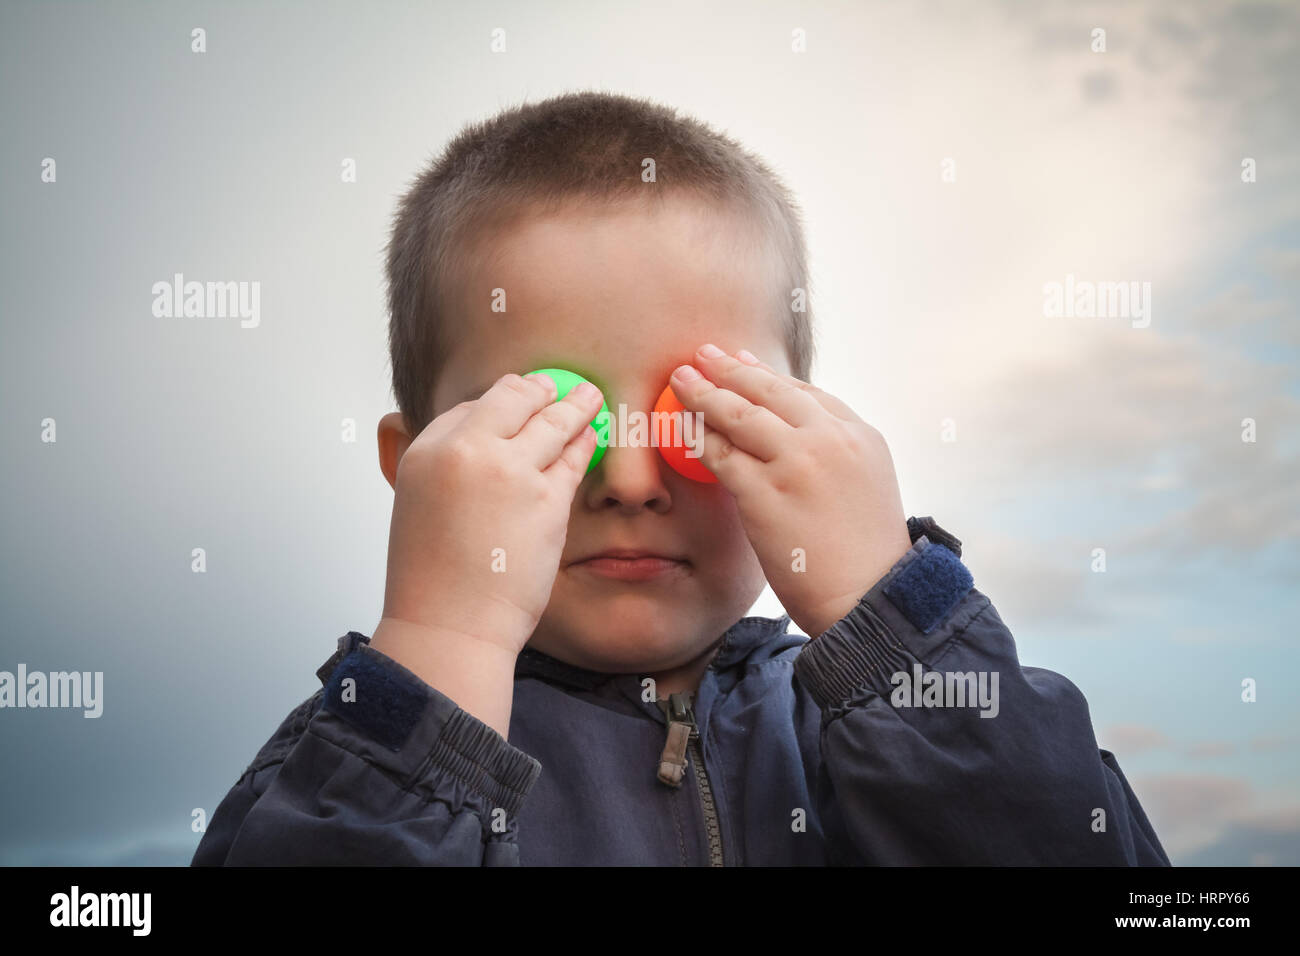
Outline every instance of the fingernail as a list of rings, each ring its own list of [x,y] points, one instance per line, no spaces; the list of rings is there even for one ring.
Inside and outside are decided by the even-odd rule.
[[[702,377],[700,372],[690,365],[682,365],[675,370],[674,374],[680,381],[692,381]]]
[[[754,365],[760,364],[756,356],[755,356],[747,350],[743,349],[736,353],[736,357],[741,361],[747,364]]]
[[[721,349],[711,344],[706,344],[699,349],[700,355],[710,358],[714,358],[722,356],[725,354]]]
[[[576,385],[573,390],[576,394],[585,399],[595,399],[599,394],[599,390],[590,382],[584,381]]]

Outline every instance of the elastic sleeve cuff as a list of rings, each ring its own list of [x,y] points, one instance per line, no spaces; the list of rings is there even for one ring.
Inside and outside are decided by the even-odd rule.
[[[470,791],[514,817],[541,772],[541,763],[509,743],[497,732],[390,657],[359,642],[340,661],[323,688],[322,712],[338,717],[342,723],[321,722],[317,729],[336,743],[397,777],[405,788],[433,790],[443,775],[452,777]]]
[[[974,588],[971,574],[953,551],[922,534],[884,577],[873,586],[846,616],[806,644],[794,662],[795,675],[825,713],[837,709],[866,689],[887,698],[892,689],[891,674],[910,671],[913,662],[929,660],[946,643],[957,634],[990,602]]]

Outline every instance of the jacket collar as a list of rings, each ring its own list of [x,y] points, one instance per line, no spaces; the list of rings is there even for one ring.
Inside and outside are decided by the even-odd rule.
[[[725,632],[720,646],[709,666],[711,670],[720,671],[734,666],[742,661],[753,651],[768,641],[786,633],[791,621],[787,614],[777,618],[750,616],[741,619]],[[535,676],[550,682],[585,690],[592,690],[619,675],[585,669],[562,661],[529,647],[524,647],[516,661],[515,676]]]
[[[724,633],[722,642],[709,666],[710,670],[721,671],[739,664],[753,651],[767,642],[786,633],[791,622],[788,614],[775,618],[752,616],[742,618]],[[618,675],[590,670],[566,663],[529,647],[524,647],[516,661],[515,676],[535,676],[550,682],[586,690],[592,690]],[[324,686],[343,658],[361,644],[368,644],[370,638],[353,630],[339,638],[337,649],[317,671],[318,678]]]

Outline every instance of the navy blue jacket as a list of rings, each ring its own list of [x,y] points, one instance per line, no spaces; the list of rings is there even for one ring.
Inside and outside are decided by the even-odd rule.
[[[583,671],[526,647],[517,661],[509,741],[368,643],[363,635],[350,631],[318,673],[324,687],[290,714],[218,807],[193,858],[193,865],[824,865],[865,864],[1169,865],[1168,858],[1112,753],[1098,749],[1084,695],[1059,673],[1020,665],[1012,635],[960,560],[960,543],[928,519],[910,519],[914,545],[850,613],[814,640],[788,630],[790,618],[745,617],[728,630],[695,695],[650,701],[640,677]]]

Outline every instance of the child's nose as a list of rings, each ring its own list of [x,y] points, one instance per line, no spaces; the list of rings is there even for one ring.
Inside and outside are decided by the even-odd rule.
[[[672,506],[671,494],[665,481],[666,464],[656,447],[649,443],[641,445],[629,444],[616,446],[613,434],[600,465],[588,475],[579,494],[585,494],[588,506],[594,509],[613,507],[630,514],[646,509],[661,513]]]

